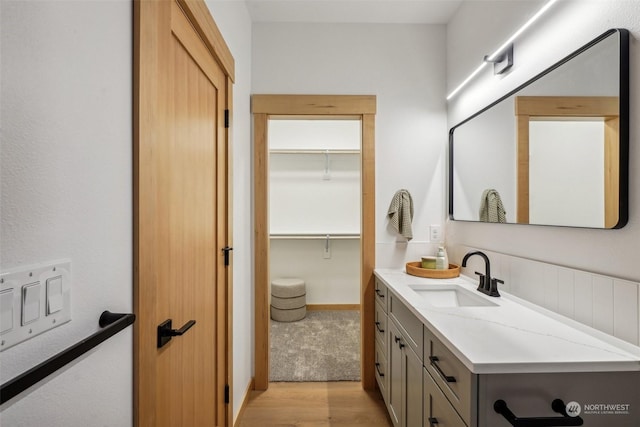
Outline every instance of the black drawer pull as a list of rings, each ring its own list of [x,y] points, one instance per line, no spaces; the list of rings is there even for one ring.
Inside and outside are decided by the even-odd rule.
[[[377,329],[380,333],[384,333],[385,331],[385,330],[380,328],[380,322],[375,322],[376,327]]]
[[[453,383],[457,381],[456,380],[455,377],[446,375],[441,369],[437,363],[440,359],[436,356],[429,356],[429,360],[431,365],[444,380],[449,383]]]
[[[375,364],[376,370],[378,374],[380,377],[384,377],[384,373],[380,372],[379,365],[380,367],[380,363],[376,362]]]
[[[378,297],[383,298],[385,297],[384,293],[381,292],[380,289],[375,289],[375,293],[376,293]]]
[[[400,349],[404,348],[405,346],[404,342],[403,344],[401,338],[402,337],[395,336],[394,334],[394,339],[395,343],[398,343]]]
[[[434,425],[438,424],[438,422],[437,418],[433,417],[429,417],[428,419],[430,426],[430,427],[434,427]]]
[[[507,403],[503,400],[497,400],[493,405],[495,412],[501,415],[514,427],[553,427],[576,426],[581,426],[584,422],[582,418],[578,416],[572,417],[567,414],[564,402],[560,399],[553,399],[551,406],[553,411],[563,415],[560,417],[536,417],[520,418],[515,416],[512,411],[508,408]]]

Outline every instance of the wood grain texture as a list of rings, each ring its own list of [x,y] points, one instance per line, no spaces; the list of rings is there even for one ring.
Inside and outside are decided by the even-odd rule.
[[[358,382],[319,382],[315,383],[272,383],[268,391],[252,391],[248,404],[236,423],[236,427],[317,427],[322,426],[343,427],[391,427],[391,423],[383,400],[378,391],[364,391]]]
[[[188,16],[195,17],[208,10],[188,10],[174,1],[164,2],[138,0],[134,2],[134,247],[134,309],[138,317],[134,341],[134,422],[135,426],[229,425],[231,409],[224,402],[224,385],[229,379],[229,337],[231,328],[227,302],[230,298],[231,278],[224,267],[219,248],[226,245],[230,236],[227,174],[228,138],[223,119],[227,101],[228,78],[190,22]],[[156,327],[166,319],[172,319],[172,328],[177,329],[191,320],[197,321],[190,330],[160,349],[156,349]]]
[[[518,115],[517,120],[517,202],[516,222],[520,224],[529,224],[529,219],[530,182],[529,177],[530,173],[529,152],[529,116],[525,115]]]
[[[372,390],[376,389],[375,370],[375,279],[373,273],[375,266],[375,137],[375,114],[362,114],[362,192],[361,257],[361,328],[362,332],[361,341],[361,373],[362,385],[365,390]]]
[[[580,97],[564,96],[516,96],[515,113],[516,115],[560,117],[610,117],[619,115],[619,97],[591,96]]]
[[[254,283],[255,297],[255,386],[256,390],[267,390],[269,382],[269,279],[270,275],[269,268],[269,228],[267,216],[268,210],[268,151],[267,136],[268,116],[264,114],[254,114],[254,209],[255,213],[254,226],[254,259],[255,279]]]
[[[253,95],[251,108],[254,114],[261,113],[272,115],[289,115],[293,116],[298,115],[352,115],[360,117],[363,114],[376,114],[376,97],[371,95]]]
[[[619,221],[620,193],[620,153],[619,132],[620,122],[619,117],[605,119],[604,138],[604,171],[605,175],[604,180],[605,206],[605,228],[612,228],[616,226]]]
[[[209,11],[208,7],[203,0],[178,0],[178,2],[207,47],[210,53],[218,62],[227,76],[233,81],[235,80],[235,62],[230,50],[227,45]]]

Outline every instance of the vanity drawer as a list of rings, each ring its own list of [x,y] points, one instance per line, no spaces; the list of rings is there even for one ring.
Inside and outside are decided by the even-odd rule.
[[[424,400],[423,405],[424,414],[423,419],[423,423],[425,427],[466,427],[465,423],[450,403],[436,384],[430,374],[424,368],[423,373],[423,396]]]
[[[471,424],[472,412],[472,391],[476,389],[477,385],[477,377],[470,372],[455,355],[451,352],[430,332],[428,328],[424,327],[424,362],[425,368],[464,421],[469,425]]]
[[[388,308],[390,316],[395,319],[401,330],[409,346],[420,359],[423,355],[423,324],[393,293],[389,293],[389,304]]]
[[[387,392],[388,386],[388,381],[389,377],[387,374],[388,366],[386,356],[386,349],[381,346],[379,342],[376,342],[375,349],[375,376],[382,395],[386,404],[388,400]]]
[[[382,348],[386,350],[387,340],[387,314],[383,309],[380,304],[376,303],[375,306],[375,325],[374,323],[376,340],[382,347]]]
[[[380,304],[386,314],[388,311],[388,295],[387,297],[388,292],[387,287],[380,281],[377,277],[375,280],[375,301]]]

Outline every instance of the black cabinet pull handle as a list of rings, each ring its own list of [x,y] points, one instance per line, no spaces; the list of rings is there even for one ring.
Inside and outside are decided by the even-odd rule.
[[[163,322],[157,327],[157,348],[160,348],[167,344],[174,336],[181,336],[188,331],[191,327],[195,325],[196,321],[192,320],[189,321],[179,329],[172,329],[172,319],[168,319]]]
[[[386,296],[379,290],[381,289],[375,289],[375,292],[380,298],[384,298]]]
[[[384,373],[380,372],[379,365],[380,367],[380,363],[376,362],[375,364],[376,370],[378,374],[380,377],[384,377]]]
[[[433,417],[429,417],[428,420],[430,424],[430,427],[432,427],[437,424],[438,424],[438,422],[437,418]]]
[[[385,330],[380,328],[380,322],[375,322],[376,327],[379,332],[383,333]]]
[[[456,380],[455,377],[446,375],[441,369],[437,363],[435,363],[439,361],[439,358],[435,356],[429,356],[429,360],[431,365],[444,380],[449,383],[453,383],[457,381]]]
[[[508,407],[504,400],[496,400],[493,406],[495,412],[501,415],[514,427],[553,427],[576,426],[581,426],[584,422],[582,418],[578,416],[573,417],[568,415],[566,409],[564,402],[560,399],[553,399],[551,406],[552,410],[562,415],[561,417],[530,417],[524,418],[516,417]]]

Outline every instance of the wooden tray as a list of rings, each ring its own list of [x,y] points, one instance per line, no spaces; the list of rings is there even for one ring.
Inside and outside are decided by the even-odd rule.
[[[439,279],[452,278],[458,277],[460,274],[460,267],[455,264],[449,264],[449,268],[447,270],[427,269],[421,267],[421,262],[419,261],[417,262],[410,262],[406,263],[406,272],[411,275],[427,278],[435,278]]]

